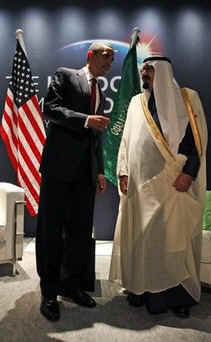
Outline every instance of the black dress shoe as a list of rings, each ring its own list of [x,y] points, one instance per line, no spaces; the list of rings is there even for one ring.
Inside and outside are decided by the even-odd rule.
[[[180,318],[189,318],[190,314],[190,310],[189,307],[185,306],[182,306],[175,308],[172,310],[175,315]]]
[[[87,307],[92,308],[96,306],[96,303],[94,299],[88,294],[84,291],[79,289],[75,289],[77,290],[60,291],[60,295],[64,297],[70,298],[72,300],[77,304],[83,306]]]
[[[43,315],[46,318],[50,321],[58,321],[60,318],[60,313],[59,304],[57,300],[56,299],[48,298],[43,297],[40,307],[40,311]]]
[[[128,303],[132,306],[139,307],[144,305],[144,302],[143,295],[137,295],[131,292],[128,292],[127,299]]]

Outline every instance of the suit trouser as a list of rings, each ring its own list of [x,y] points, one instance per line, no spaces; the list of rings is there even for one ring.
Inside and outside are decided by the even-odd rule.
[[[53,297],[58,294],[60,286],[61,272],[61,268],[63,256],[63,229],[65,229],[65,234],[68,238],[69,244],[69,248],[68,259],[65,263],[67,268],[67,279],[68,283],[71,288],[83,288],[84,275],[89,264],[93,219],[95,193],[96,189],[92,184],[89,177],[85,176],[74,182],[65,182],[59,181],[53,178],[43,177],[40,192],[40,199],[38,215],[38,219],[36,237],[36,251],[37,271],[40,277],[40,283],[42,295],[48,297]]]

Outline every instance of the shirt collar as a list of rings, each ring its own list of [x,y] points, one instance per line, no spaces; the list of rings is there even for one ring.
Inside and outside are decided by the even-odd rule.
[[[83,67],[83,69],[86,75],[88,81],[90,81],[94,78],[95,78],[91,72],[90,71],[87,65]]]

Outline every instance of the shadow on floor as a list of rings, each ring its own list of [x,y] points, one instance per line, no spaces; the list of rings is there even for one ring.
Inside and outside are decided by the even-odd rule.
[[[8,311],[6,315],[0,322],[0,331],[5,333],[1,337],[1,342],[21,342],[25,341],[30,342],[57,342],[62,341],[64,336],[69,338],[78,331],[89,328],[95,329],[96,323],[102,323],[111,329],[112,327],[121,329],[118,334],[124,333],[124,330],[142,332],[147,331],[148,335],[152,328],[158,325],[167,328],[175,328],[180,329],[180,335],[186,329],[207,333],[211,333],[211,303],[209,294],[203,294],[201,303],[193,308],[191,318],[184,320],[177,318],[170,312],[160,315],[150,316],[144,307],[136,308],[128,306],[124,295],[118,295],[114,297],[96,297],[98,303],[97,307],[93,309],[84,308],[80,307],[73,303],[63,301],[60,303],[61,313],[61,321],[53,323],[49,322],[39,313],[40,297],[39,290],[32,292],[28,292],[16,300],[14,308]],[[104,342],[107,338],[98,340]]]

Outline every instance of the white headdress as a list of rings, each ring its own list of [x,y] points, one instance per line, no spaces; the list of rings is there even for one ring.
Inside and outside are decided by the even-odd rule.
[[[146,63],[154,67],[154,73],[153,88],[157,112],[163,133],[166,140],[171,148],[172,152],[177,153],[179,145],[181,141],[185,134],[186,129],[188,122],[188,116],[183,99],[180,88],[173,76],[173,72],[170,60],[168,58],[159,56],[154,56],[145,59],[144,64]]]

